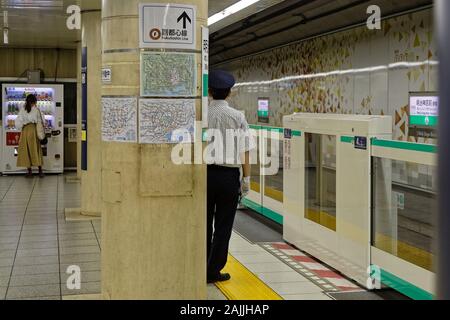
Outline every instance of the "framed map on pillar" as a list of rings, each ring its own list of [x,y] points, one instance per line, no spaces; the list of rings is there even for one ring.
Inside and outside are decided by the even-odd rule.
[[[186,144],[194,143],[195,135],[196,108],[195,106],[196,100],[192,99],[139,99],[139,144],[177,144],[181,143]]]
[[[108,97],[102,97],[102,141],[107,142],[127,142],[132,143],[137,142],[137,99],[133,97],[126,98]]]
[[[197,94],[197,76],[196,59],[195,54],[189,53],[155,52],[141,52],[141,96],[148,97],[195,97]]]

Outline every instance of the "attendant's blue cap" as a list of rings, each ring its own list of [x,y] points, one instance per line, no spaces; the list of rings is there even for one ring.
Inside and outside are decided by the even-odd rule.
[[[222,70],[214,70],[209,73],[209,87],[215,89],[230,89],[234,87],[235,83],[235,79],[232,74]]]

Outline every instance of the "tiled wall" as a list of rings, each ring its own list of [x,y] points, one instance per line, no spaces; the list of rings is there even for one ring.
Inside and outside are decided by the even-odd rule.
[[[237,109],[244,110],[250,123],[257,124],[257,98],[270,98],[270,125],[282,127],[282,117],[293,112],[326,112],[350,114],[370,114],[393,115],[394,139],[408,140],[408,121],[407,109],[410,92],[437,91],[437,66],[432,62],[437,60],[437,51],[433,41],[433,11],[429,9],[383,21],[382,30],[371,31],[364,26],[283,47],[245,58],[220,66],[233,72],[239,83],[232,94],[231,103]],[[430,140],[419,140],[426,143],[434,142]]]
[[[46,78],[77,78],[77,66],[76,64],[77,54],[76,50],[71,49],[29,48],[8,48],[2,47],[0,51],[0,77],[15,78],[22,76],[24,71],[28,69],[33,70],[42,69]]]

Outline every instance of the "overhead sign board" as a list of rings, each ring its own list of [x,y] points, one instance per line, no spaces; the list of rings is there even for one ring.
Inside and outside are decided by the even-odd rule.
[[[139,12],[140,36],[140,48],[162,48],[185,49],[195,49],[196,6],[181,4],[149,4],[141,3]]]
[[[262,123],[268,123],[269,121],[269,108],[270,100],[267,98],[261,98],[259,99],[258,100],[258,121]]]
[[[410,121],[409,126],[427,127],[436,127],[438,122],[439,106],[439,98],[437,94],[423,93],[417,93],[415,94],[411,94],[410,99]]]

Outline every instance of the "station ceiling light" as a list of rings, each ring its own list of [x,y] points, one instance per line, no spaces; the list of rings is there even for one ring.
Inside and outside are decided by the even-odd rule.
[[[238,12],[260,1],[261,0],[242,0],[226,8],[222,11],[208,18],[208,26],[210,26],[225,18]]]
[[[18,9],[26,9],[43,10],[47,11],[52,10],[61,10],[64,6],[64,0],[5,0],[7,1],[2,0],[0,4],[2,8],[11,9],[11,10]]]
[[[4,11],[3,14],[3,20],[4,24],[3,29],[3,43],[6,44],[4,45],[9,44],[9,30],[8,15],[8,11]]]
[[[235,87],[250,86],[259,86],[276,84],[284,82],[313,79],[347,75],[368,74],[376,72],[384,71],[386,72],[390,70],[403,69],[419,68],[425,66],[435,66],[439,65],[439,61],[433,60],[424,60],[426,61],[410,62],[402,62],[392,63],[388,65],[384,65],[362,68],[351,69],[341,70],[336,70],[328,72],[318,73],[304,74],[294,75],[272,80],[247,82],[237,83],[236,82]]]

